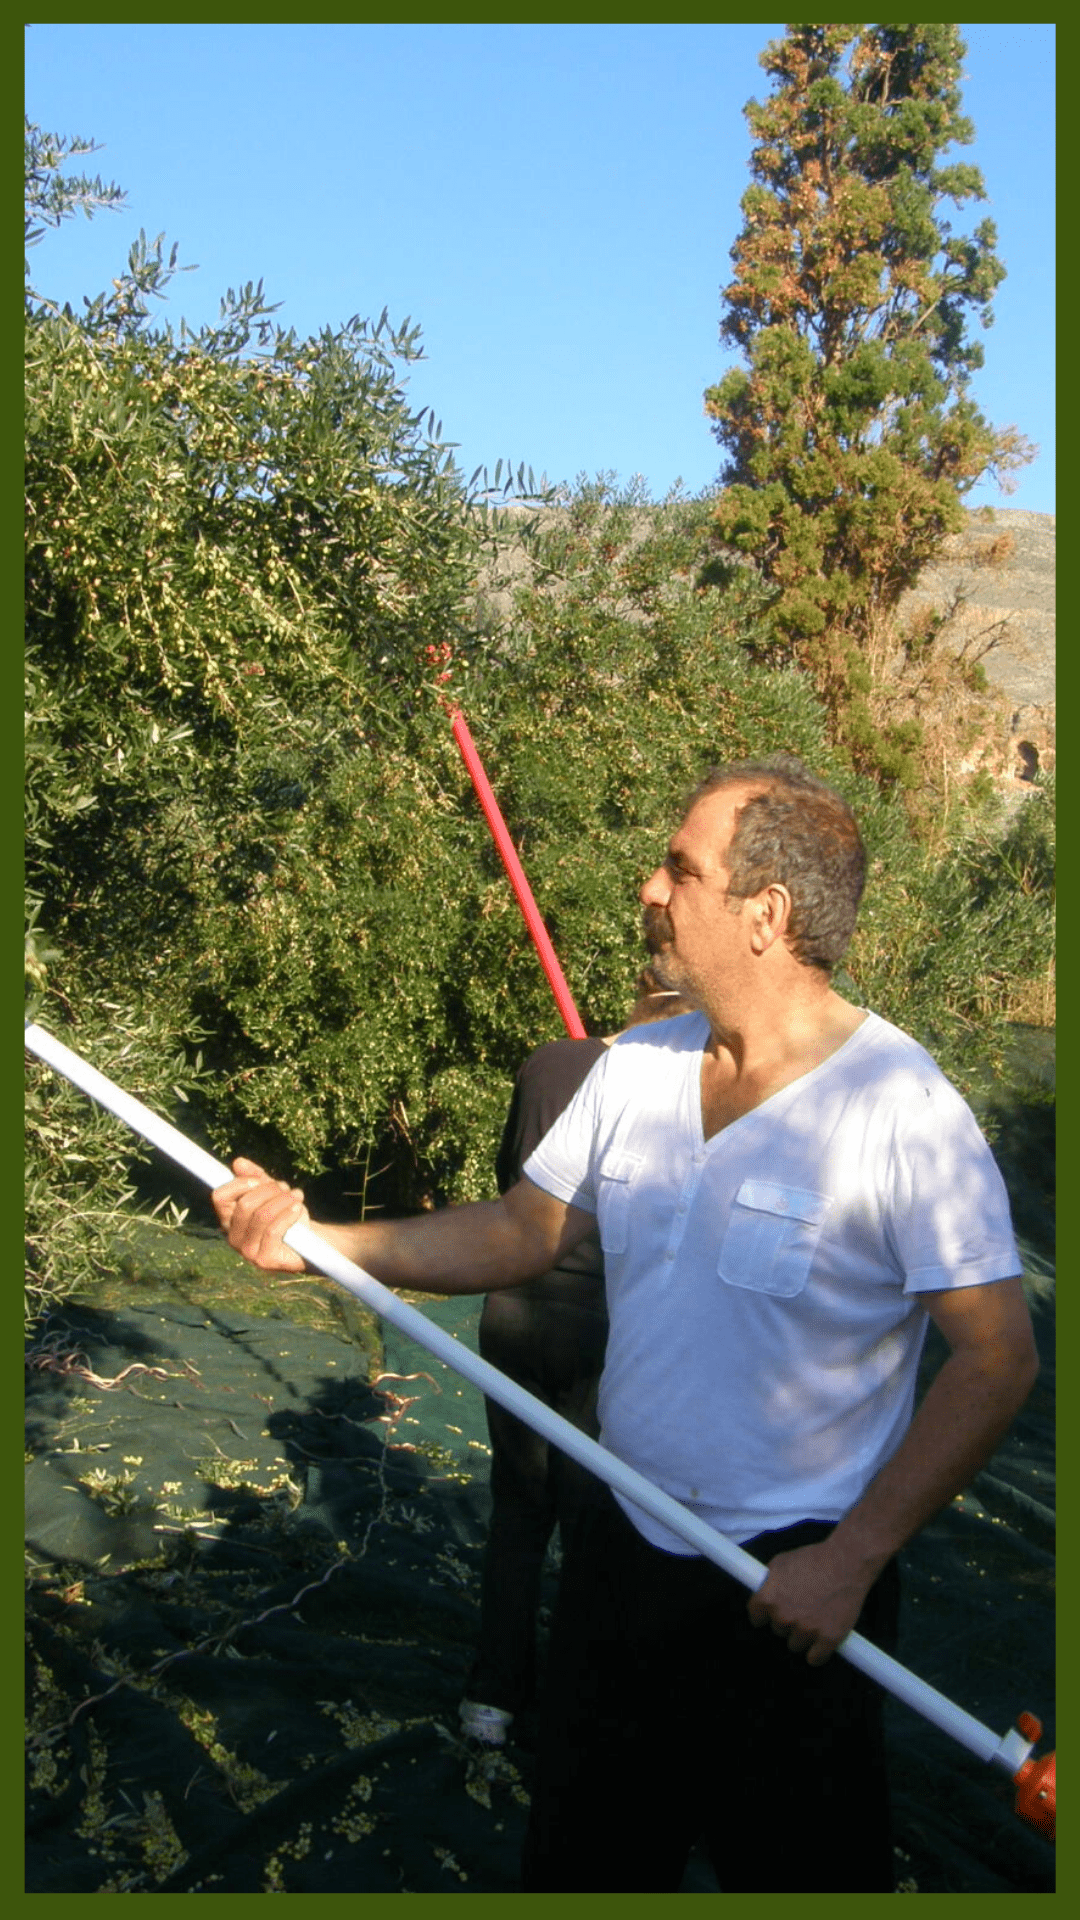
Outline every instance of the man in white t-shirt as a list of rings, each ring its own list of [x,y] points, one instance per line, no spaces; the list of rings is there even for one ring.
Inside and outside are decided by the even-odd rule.
[[[829,978],[854,929],[865,864],[858,828],[846,803],[787,755],[717,770],[697,792],[662,864],[641,889],[655,972],[701,1011],[615,1042],[501,1200],[406,1221],[319,1230],[384,1283],[448,1292],[490,1292],[550,1267],[597,1218],[604,1248],[611,1330],[600,1397],[601,1438],[611,1449],[770,1565],[769,1577],[753,1597],[638,1511],[609,1497],[587,1513],[566,1550],[524,1868],[525,1891],[677,1891],[691,1845],[705,1835],[723,1891],[887,1891],[893,1886],[878,1693],[846,1663],[828,1658],[852,1626],[887,1643],[896,1626],[896,1552],[985,1462],[1029,1392],[1038,1366],[1003,1185],[969,1110],[913,1040],[834,993]],[[304,1214],[302,1196],[243,1160],[214,1200],[232,1244],[260,1267],[295,1271],[301,1264],[281,1237]],[[952,1350],[912,1420],[913,1386],[928,1315]]]

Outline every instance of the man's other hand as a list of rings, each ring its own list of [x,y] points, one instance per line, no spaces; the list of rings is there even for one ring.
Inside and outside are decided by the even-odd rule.
[[[828,1540],[777,1554],[769,1564],[767,1579],[748,1602],[748,1613],[753,1626],[768,1626],[795,1653],[805,1653],[808,1665],[822,1665],[855,1625],[876,1571],[856,1574],[840,1563]]]

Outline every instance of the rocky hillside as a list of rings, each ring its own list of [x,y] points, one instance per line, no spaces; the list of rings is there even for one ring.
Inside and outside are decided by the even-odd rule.
[[[1019,510],[989,509],[968,513],[964,530],[947,541],[941,557],[900,601],[899,615],[902,626],[930,610],[947,616],[936,643],[981,664],[990,685],[1002,695],[1001,713],[972,749],[958,745],[965,732],[958,716],[942,713],[941,722],[958,743],[949,772],[965,773],[984,763],[1005,786],[1019,781],[1018,798],[1038,768],[1052,769],[1055,755],[1055,574],[1056,516]],[[537,579],[528,555],[513,531],[515,517],[535,517],[528,509],[512,504],[504,510],[506,532],[482,577],[476,604],[481,621],[496,626],[510,615],[515,589]],[[646,536],[661,509],[642,507],[631,511],[632,541]],[[547,592],[560,592],[559,578],[549,575],[542,581]],[[557,517],[557,509],[536,514],[541,525]],[[624,610],[627,618],[640,617],[640,611],[628,600]]]
[[[1056,516],[1016,510],[969,513],[965,530],[948,541],[940,560],[922,573],[917,586],[901,601],[900,617],[931,607],[951,613],[941,639],[954,650],[981,661],[988,680],[1006,696],[1012,711],[1008,771],[1028,780],[1038,767],[1052,768],[1055,756],[1056,668],[1055,592]]]

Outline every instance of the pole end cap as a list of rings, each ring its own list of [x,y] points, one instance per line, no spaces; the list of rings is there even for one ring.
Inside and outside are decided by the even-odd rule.
[[[1023,1764],[1014,1776],[1016,1788],[1015,1809],[1018,1815],[1053,1843],[1056,1836],[1056,1755],[1052,1753],[1038,1760],[1030,1759]]]

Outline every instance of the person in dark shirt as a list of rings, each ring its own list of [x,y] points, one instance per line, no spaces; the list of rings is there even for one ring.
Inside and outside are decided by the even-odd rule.
[[[485,1398],[491,1452],[492,1511],[482,1572],[480,1636],[459,1713],[464,1734],[488,1746],[502,1746],[512,1721],[531,1706],[536,1688],[536,1623],[544,1555],[557,1523],[564,1527],[594,1486],[592,1476],[501,1406]],[[574,1247],[559,1266],[512,1289],[486,1296],[479,1329],[480,1355],[593,1438],[597,1437],[596,1398],[607,1336],[602,1254],[595,1230]],[[609,1043],[603,1038],[564,1039],[540,1046],[519,1069],[496,1161],[497,1184],[503,1194],[520,1179],[522,1166],[561,1113]],[[660,986],[647,968],[637,981],[637,996],[626,1027],[686,1011],[681,995]]]

